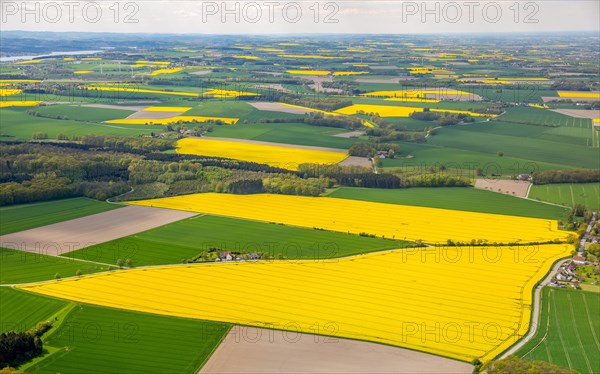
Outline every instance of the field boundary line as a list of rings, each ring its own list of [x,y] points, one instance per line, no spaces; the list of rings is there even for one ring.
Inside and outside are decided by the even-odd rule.
[[[549,284],[553,276],[564,263],[570,259],[564,259],[558,261],[550,270],[545,278],[541,280],[534,290],[534,295],[532,305],[532,318],[529,324],[534,328],[530,328],[527,334],[523,338],[500,355],[496,359],[503,359],[515,353],[533,338],[537,332],[540,324],[538,322],[541,316],[541,292],[543,288]]]
[[[544,343],[547,337],[549,329],[550,321],[550,300],[552,293],[553,290],[549,290],[548,294],[547,307],[547,313],[548,313],[546,322],[546,328],[545,332],[543,336],[538,343],[522,356],[523,358],[525,357],[534,351],[543,343]],[[546,350],[548,351],[547,344],[546,346]],[[542,313],[542,311],[540,308],[540,313]]]

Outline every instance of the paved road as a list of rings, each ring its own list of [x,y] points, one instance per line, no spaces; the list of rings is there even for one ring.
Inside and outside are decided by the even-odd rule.
[[[535,290],[534,294],[533,305],[533,314],[532,318],[531,327],[528,333],[517,343],[504,353],[497,359],[503,359],[513,354],[531,340],[538,330],[540,313],[541,303],[541,291],[543,287],[547,286],[550,282],[553,276],[564,263],[571,259],[567,259],[557,262],[548,275],[538,286]]]

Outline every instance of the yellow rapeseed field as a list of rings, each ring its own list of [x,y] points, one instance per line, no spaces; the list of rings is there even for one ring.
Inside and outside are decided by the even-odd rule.
[[[390,98],[386,98],[383,100],[388,101],[411,102],[421,102],[438,103],[442,100],[432,99],[414,98],[408,97],[394,97]]]
[[[79,75],[85,74],[89,74],[93,72],[92,70],[77,70],[73,72],[74,74]]]
[[[558,221],[551,220],[421,207],[379,203],[327,197],[311,197],[267,194],[245,195],[236,195],[212,193],[205,193],[167,198],[139,201],[133,204],[174,209],[293,225],[311,228],[315,227],[334,231],[354,233],[365,233],[397,239],[404,239],[414,241],[421,240],[431,244],[445,244],[449,239],[455,242],[469,242],[480,239],[486,240],[491,243],[532,242],[544,242],[556,239],[564,240],[570,236],[568,232],[558,230]],[[198,154],[219,156],[218,152],[211,154],[202,153],[203,146],[192,139],[181,139],[177,146],[187,146],[191,143],[198,148]],[[233,155],[239,152],[237,148],[239,143],[229,145],[216,143],[216,147],[231,147],[228,154]]]
[[[164,74],[171,74],[179,72],[183,70],[184,69],[180,67],[178,68],[171,68],[159,69],[153,70],[150,74],[150,76],[154,76]]]
[[[223,122],[225,124],[232,125],[238,122],[239,118],[220,117],[202,116],[172,116],[174,117],[162,118],[128,118],[111,120],[105,121],[105,123],[118,124],[138,124],[143,125],[147,124],[152,125],[163,125],[174,124],[179,122],[190,123],[198,122],[219,121]]]
[[[585,98],[600,99],[600,92],[596,92],[576,91],[559,91],[557,92],[559,97],[574,98]]]
[[[299,164],[304,163],[327,164],[337,164],[349,156],[343,151],[337,152],[326,150],[306,149],[290,146],[250,143],[231,140],[221,140],[206,138],[199,139],[185,138],[177,141],[177,152],[183,154],[191,154],[229,158],[265,164],[290,170],[297,170]]]
[[[570,254],[570,245],[544,245],[537,247],[458,247],[420,248],[381,252],[340,259],[262,262],[215,263],[125,270],[21,286],[23,290],[84,303],[173,316],[217,321],[378,342],[422,351],[469,362],[476,358],[488,362],[521,338],[528,331],[532,306],[532,288],[550,269],[554,261]]]
[[[12,107],[17,106],[21,107],[22,106],[36,106],[42,103],[42,101],[0,101],[0,108]]]
[[[19,61],[14,64],[16,64],[20,65],[25,64],[39,63],[43,61],[44,60],[38,59],[33,59],[29,60]]]
[[[294,75],[328,75],[332,72],[324,70],[323,70],[286,70],[287,73]]]
[[[143,111],[150,112],[180,112],[182,113],[192,109],[191,107],[183,107],[167,106],[163,107],[159,106],[153,106],[143,109]]]
[[[0,96],[12,96],[14,95],[19,94],[23,91],[20,89],[7,89],[3,88],[1,89],[0,90]]]
[[[378,113],[382,117],[408,117],[412,112],[422,112],[424,108],[403,106],[360,104],[356,104],[339,109],[334,112],[349,115],[356,114],[360,112],[369,113]],[[480,116],[489,116],[491,115],[461,110],[437,109],[431,108],[430,111],[435,112],[445,112],[459,114],[468,114],[475,117]]]
[[[240,59],[254,60],[258,60],[261,59],[257,56],[251,55],[234,55],[233,58]]]
[[[169,91],[158,90],[148,89],[144,89],[128,87],[106,86],[89,86],[85,89],[89,90],[106,91],[126,92],[135,93],[145,93],[160,94],[182,96],[196,97],[200,94],[191,92]]]

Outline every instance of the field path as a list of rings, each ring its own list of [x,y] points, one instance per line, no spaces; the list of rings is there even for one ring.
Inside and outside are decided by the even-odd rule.
[[[0,247],[54,256],[58,256],[72,251],[134,234],[173,222],[198,215],[190,212],[135,206],[126,206],[126,207],[71,220],[14,233],[0,236]]]
[[[533,306],[532,315],[532,319],[530,323],[530,328],[526,336],[524,337],[501,355],[498,359],[503,359],[515,353],[520,349],[535,336],[539,326],[539,321],[541,314],[541,291],[545,286],[549,284],[552,277],[565,262],[571,259],[565,259],[556,263],[544,280],[540,282],[534,292],[534,297],[532,305]],[[550,305],[548,305],[548,309],[550,309]]]

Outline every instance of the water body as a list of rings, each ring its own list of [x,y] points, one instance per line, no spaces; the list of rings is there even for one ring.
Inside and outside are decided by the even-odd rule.
[[[101,53],[105,51],[95,50],[84,50],[80,51],[56,52],[40,55],[18,56],[0,57],[0,62],[11,62],[23,60],[28,60],[47,57],[68,56],[85,55]]]

